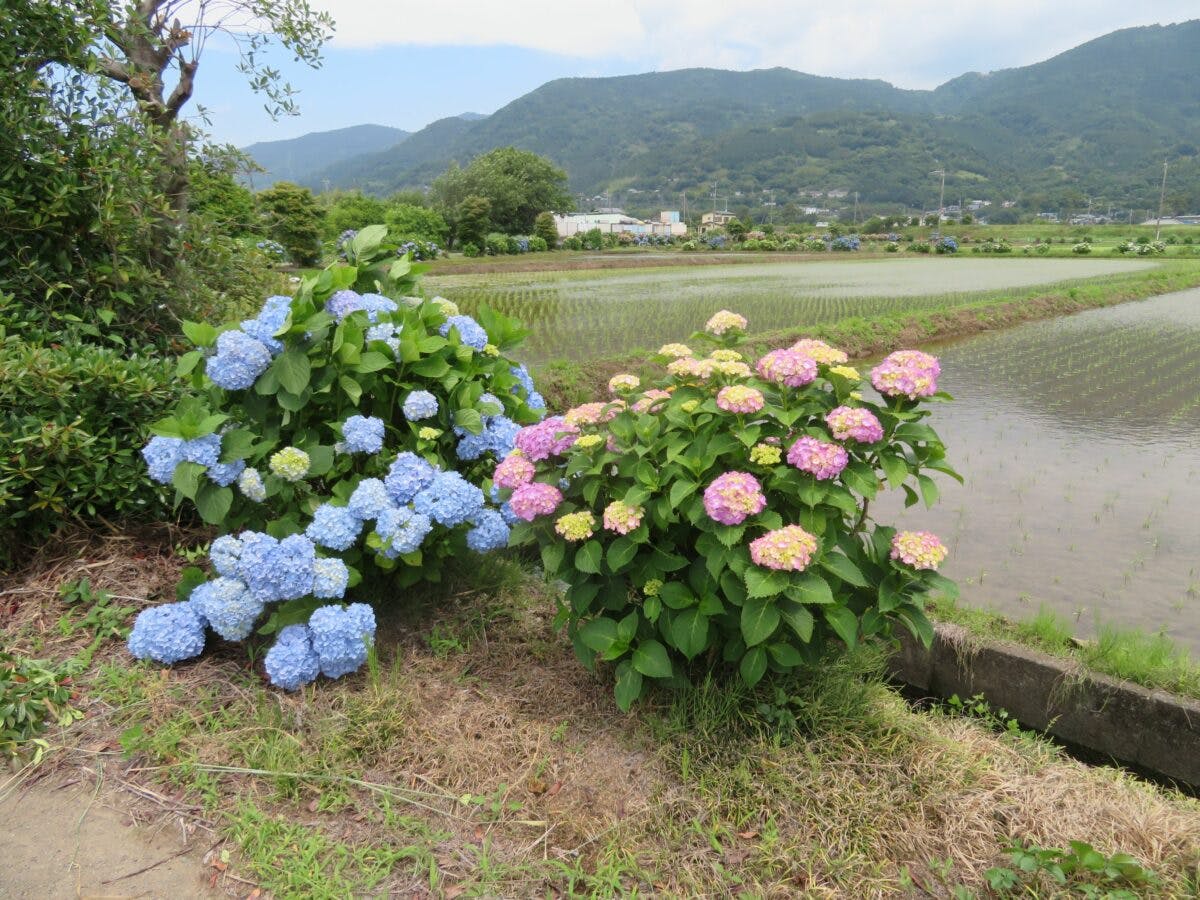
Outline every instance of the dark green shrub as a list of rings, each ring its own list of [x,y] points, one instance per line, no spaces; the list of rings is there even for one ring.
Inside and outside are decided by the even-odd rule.
[[[474,258],[479,256],[483,253],[478,246],[473,243],[468,243],[462,246],[462,254],[467,257]]]
[[[486,254],[492,256],[501,255],[505,255],[509,252],[508,247],[508,237],[498,232],[493,232],[486,235],[484,246]]]
[[[314,265],[319,261],[321,212],[310,190],[288,182],[278,182],[271,188],[260,193],[257,199],[264,226],[270,237],[284,246],[290,258],[300,265]]]
[[[148,427],[179,400],[171,362],[93,346],[74,346],[31,348],[11,339],[0,347],[0,458],[0,566],[18,557],[21,549],[46,538],[67,521],[83,522],[100,517],[162,517],[168,508],[163,490],[146,482],[139,452],[148,435]]]
[[[534,234],[542,239],[546,245],[546,249],[554,249],[557,245],[559,239],[553,213],[547,212],[542,212],[536,218],[534,224]]]

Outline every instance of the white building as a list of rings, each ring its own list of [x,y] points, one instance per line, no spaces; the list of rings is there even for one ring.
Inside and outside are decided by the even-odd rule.
[[[595,228],[603,234],[629,233],[635,235],[651,235],[663,237],[677,237],[686,235],[688,226],[680,220],[678,211],[664,211],[659,214],[658,220],[648,222],[620,213],[587,213],[560,215],[554,217],[559,237],[564,238],[585,233]]]

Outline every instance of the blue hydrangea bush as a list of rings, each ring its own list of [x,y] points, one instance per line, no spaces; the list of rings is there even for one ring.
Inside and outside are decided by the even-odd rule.
[[[253,319],[222,325],[183,323],[195,349],[182,355],[177,371],[191,382],[192,396],[152,429],[154,436],[142,451],[151,480],[174,487],[177,504],[190,500],[203,520],[221,528],[209,551],[209,570],[188,569],[178,589],[178,602],[146,610],[136,620],[128,645],[132,655],[169,665],[202,653],[209,633],[234,642],[258,632],[276,637],[264,660],[267,676],[279,687],[293,691],[321,674],[335,679],[362,666],[376,629],[372,607],[399,597],[397,588],[439,579],[448,559],[505,547],[512,513],[484,491],[493,466],[512,450],[518,429],[541,420],[545,406],[526,369],[507,356],[527,335],[517,322],[483,308],[476,321],[445,300],[413,297],[416,273],[407,257],[399,259],[382,226],[371,226],[345,241],[346,260],[303,279],[295,297],[271,296]]]

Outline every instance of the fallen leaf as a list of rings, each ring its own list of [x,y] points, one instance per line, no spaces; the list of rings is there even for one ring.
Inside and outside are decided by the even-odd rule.
[[[553,797],[563,788],[563,782],[560,780],[555,782],[550,787],[547,792],[547,796]]]
[[[746,831],[744,832],[738,832],[737,835],[740,838],[748,840],[754,838],[758,836],[758,831]]]

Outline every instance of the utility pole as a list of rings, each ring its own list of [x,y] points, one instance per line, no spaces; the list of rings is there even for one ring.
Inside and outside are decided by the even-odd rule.
[[[1160,202],[1156,226],[1156,241],[1160,240],[1161,228],[1161,222],[1165,197],[1165,189],[1167,177],[1168,162],[1164,159],[1163,168],[1163,173],[1162,184],[1160,194]]]
[[[945,177],[946,175],[944,168],[937,169],[929,174],[941,177],[941,184],[937,214],[937,221],[934,236],[936,238],[940,237],[940,225],[944,204]]]
[[[856,190],[854,193],[855,201],[854,201],[853,224],[857,227],[858,202],[859,192]]]

